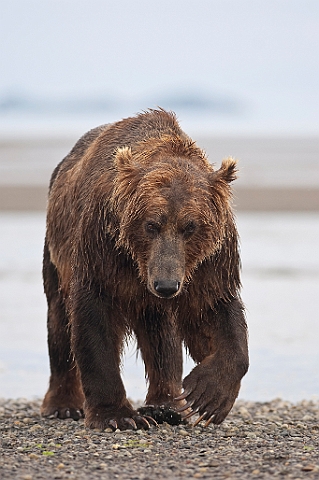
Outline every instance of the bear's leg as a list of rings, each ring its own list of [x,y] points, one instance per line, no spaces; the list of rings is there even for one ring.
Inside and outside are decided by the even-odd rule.
[[[183,381],[184,393],[178,397],[179,400],[186,399],[187,403],[179,411],[189,408],[193,410],[188,416],[197,413],[201,415],[195,424],[202,420],[206,420],[206,426],[210,423],[219,424],[224,420],[230,411],[238,395],[241,380],[247,371],[249,362],[248,358],[247,331],[243,305],[240,299],[233,299],[227,302],[220,301],[214,308],[207,311],[206,316],[202,315],[200,322],[191,328],[191,318],[187,323],[184,334],[184,340],[191,356],[198,364]]]
[[[149,383],[149,387],[145,402],[147,406],[139,409],[140,412],[153,416],[158,423],[165,421],[172,424],[178,424],[181,420],[181,415],[176,412],[176,408],[182,403],[173,400],[180,394],[182,385],[182,371],[183,367],[182,346],[182,342],[175,321],[174,316],[154,309],[149,308],[138,320],[134,326],[134,330],[137,338],[137,342],[145,365],[146,376]]]
[[[84,411],[85,415],[85,425],[90,428],[106,429],[110,427],[114,429],[134,429],[141,428],[148,429],[151,423],[156,424],[152,418],[148,419],[135,410],[127,399],[125,389],[120,374],[120,364],[123,345],[123,339],[126,332],[126,324],[113,303],[107,296],[100,293],[100,289],[91,285],[87,288],[78,286],[74,281],[73,290],[70,295],[72,298],[71,331],[72,347],[80,373],[85,399]]]
[[[83,409],[84,397],[77,368],[71,353],[70,340],[70,334],[68,326],[68,320],[62,295],[59,289],[58,276],[55,266],[51,263],[49,251],[45,242],[44,251],[43,271],[44,287],[48,304],[48,316],[47,320],[48,332],[48,343],[51,374],[49,388],[42,403],[41,412],[43,416],[49,416],[53,415],[59,418],[69,418],[78,419],[83,416]]]

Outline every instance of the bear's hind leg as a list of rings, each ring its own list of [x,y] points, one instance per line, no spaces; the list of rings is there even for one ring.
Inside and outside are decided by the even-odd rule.
[[[70,341],[70,335],[64,301],[59,286],[58,275],[55,267],[50,260],[50,254],[46,242],[44,247],[43,272],[44,287],[47,299],[48,307],[48,315],[47,319],[48,333],[48,343],[51,374],[49,388],[44,398],[41,408],[41,414],[44,416],[54,416],[60,418],[69,418],[78,419],[83,416],[83,409],[84,397],[79,376],[78,371],[71,352]]]

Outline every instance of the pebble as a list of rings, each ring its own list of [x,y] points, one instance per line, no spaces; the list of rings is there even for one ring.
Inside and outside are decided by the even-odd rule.
[[[121,480],[142,479],[159,479],[205,478],[241,480],[281,478],[305,480],[317,480],[319,476],[319,401],[305,401],[295,404],[279,399],[263,403],[238,401],[225,422],[220,426],[209,425],[206,429],[200,424],[194,428],[190,425],[171,426],[167,424],[145,431],[97,431],[86,429],[82,420],[65,422],[57,419],[44,419],[39,416],[40,400],[29,401],[25,399],[0,399],[0,476],[2,480],[71,479],[84,480],[88,478],[95,480],[114,478]]]

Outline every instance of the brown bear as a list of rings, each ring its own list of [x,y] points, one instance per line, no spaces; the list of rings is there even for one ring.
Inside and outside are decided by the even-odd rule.
[[[57,167],[52,176],[49,195],[43,269],[44,285],[48,303],[48,341],[51,371],[50,384],[42,405],[42,415],[77,419],[85,415],[85,426],[93,428],[148,428],[155,417],[175,421],[199,413],[198,421],[220,424],[230,411],[238,394],[241,380],[248,368],[247,330],[243,304],[240,297],[240,261],[238,249],[238,236],[232,212],[230,183],[236,178],[236,162],[230,158],[223,161],[219,170],[215,171],[203,152],[181,129],[174,114],[159,109],[148,111],[131,118],[93,129],[82,137],[68,155]],[[144,362],[149,386],[144,408],[136,411],[128,400],[120,375],[120,366],[124,340],[133,333]],[[182,344],[197,364],[182,382]]]

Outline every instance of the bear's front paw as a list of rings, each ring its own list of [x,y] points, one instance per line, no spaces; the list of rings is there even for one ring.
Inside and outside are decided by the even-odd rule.
[[[171,425],[178,425],[184,422],[182,415],[174,409],[168,406],[162,405],[164,406],[158,406],[148,405],[138,409],[138,413],[145,416],[147,418],[152,417],[159,425],[165,422]]]
[[[101,407],[87,408],[85,411],[85,426],[92,429],[96,428],[102,430],[107,428],[124,430],[129,429],[133,430],[142,429],[148,430],[151,425],[157,426],[157,422],[150,416],[142,414],[126,406],[119,408],[105,408]]]
[[[199,418],[195,421],[194,426],[205,419],[205,428],[212,422],[217,425],[223,422],[231,410],[239,392],[240,386],[240,379],[236,378],[229,372],[222,372],[220,368],[212,366],[207,368],[207,366],[198,365],[192,371],[183,381],[184,392],[174,400],[181,400],[185,399],[187,403],[176,411],[181,412],[191,408],[191,412],[186,415],[185,420],[195,414],[199,414]]]

